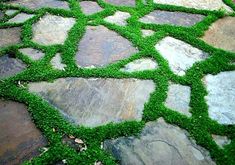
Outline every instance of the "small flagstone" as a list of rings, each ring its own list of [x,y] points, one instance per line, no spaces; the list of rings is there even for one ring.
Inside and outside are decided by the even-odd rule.
[[[20,14],[18,14],[14,17],[9,20],[8,19],[8,23],[22,23],[32,18],[33,16],[34,18],[34,14],[18,13]]]
[[[229,12],[232,12],[232,9],[226,5],[224,4],[223,0],[154,0],[155,3],[171,5],[181,6],[185,7],[198,9],[205,10],[218,10],[223,9]]]
[[[80,2],[80,5],[83,12],[84,13],[87,15],[91,15],[101,11],[104,10],[96,3],[98,2],[90,1],[84,1]]]
[[[7,78],[15,75],[21,72],[25,69],[26,69],[26,65],[20,60],[15,58],[9,57],[9,55],[5,55],[0,57],[0,79]]]
[[[230,144],[231,142],[232,141],[225,136],[216,135],[212,135],[213,138],[216,143],[220,148],[224,148],[224,146]]]
[[[235,41],[234,43],[235,37],[235,17],[226,17],[221,19],[220,19],[211,25],[209,29],[207,30],[202,38],[205,42],[215,47],[223,49],[229,51],[235,52]]]
[[[158,43],[155,46],[156,50],[167,60],[172,71],[176,74],[180,76],[184,76],[186,71],[192,67],[194,63],[202,61],[208,58],[208,54],[199,49],[192,46],[182,41],[168,36],[163,39]]]
[[[104,2],[110,3],[110,4],[118,6],[125,6],[134,7],[135,5],[135,0],[104,0]]]
[[[141,120],[144,107],[144,104],[148,102],[150,95],[155,89],[155,83],[151,80],[123,79],[113,79],[109,78],[107,79],[99,78],[95,79],[89,78],[90,79],[80,78],[60,78],[51,83],[49,82],[45,82],[29,83],[28,87],[30,92],[34,92],[41,96],[45,99],[52,105],[56,107],[65,117],[67,119],[73,123],[84,126],[93,127],[104,125],[111,122],[118,123],[125,121],[134,120]]]
[[[1,10],[0,12],[0,21],[3,17],[4,19],[4,14]]]
[[[139,165],[215,165],[215,164],[210,157],[208,151],[196,144],[193,140],[188,137],[188,132],[179,128],[178,126],[174,126],[167,123],[161,118],[156,121],[147,123],[144,128],[139,137],[122,137],[115,139],[109,140],[105,140],[104,145],[104,149],[115,157],[119,161],[121,165],[128,165],[132,164]]]
[[[151,36],[156,32],[152,30],[148,30],[142,29],[141,32],[142,32],[142,36],[145,37]]]
[[[61,0],[13,0],[8,3],[12,4],[10,5],[21,6],[35,10],[33,9],[39,9],[44,7],[57,8],[65,9],[69,9],[69,7],[68,2]]]
[[[109,16],[104,19],[105,21],[111,23],[121,26],[126,26],[127,24],[126,20],[132,16],[128,13],[126,12],[117,11],[113,16]]]
[[[120,70],[122,71],[131,73],[133,72],[142,71],[149,70],[153,70],[159,67],[158,66],[158,65],[155,60],[154,60],[150,58],[141,58],[143,59],[139,59],[129,63],[126,65],[125,66],[125,67]]]
[[[190,102],[191,91],[190,87],[181,85],[179,84],[172,84],[172,82],[169,86],[167,96],[167,100],[166,98],[165,105],[166,107],[176,111],[189,117],[191,117],[191,113],[189,112],[190,108],[189,104]]]
[[[20,51],[20,52],[25,55],[29,57],[30,59],[35,60],[39,60],[44,57],[45,54],[41,51],[36,49],[30,48],[23,48],[18,50]]]
[[[0,138],[0,164],[4,165],[9,164],[14,165],[18,164],[22,164],[24,161],[29,160],[36,156],[40,155],[39,148],[43,147],[47,145],[47,141],[46,140],[41,133],[35,126],[31,119],[26,106],[23,104],[11,101],[0,100]]]
[[[19,11],[17,10],[12,9],[8,10],[4,13],[9,16],[13,15],[17,12]]]
[[[51,62],[51,66],[52,65],[54,69],[63,70],[65,70],[66,65],[62,63],[62,61],[60,53],[58,53],[52,58]]]
[[[9,46],[20,43],[21,41],[20,37],[21,35],[21,28],[19,27],[14,27],[10,28],[0,29],[0,48],[2,47]]]
[[[201,21],[202,21],[205,16],[197,14],[193,14],[181,12],[174,12],[166,11],[156,10],[152,12],[139,19],[140,22],[146,23],[163,24],[167,24],[179,26],[185,26],[187,27],[192,26]]]
[[[85,34],[81,40],[78,47],[78,51],[76,57],[76,61],[78,66],[81,67],[102,67],[114,62],[128,57],[138,52],[138,50],[134,47],[133,47],[131,42],[121,36],[117,33],[108,29],[105,27],[101,25],[98,26],[88,26],[87,25]]]
[[[45,16],[40,19],[37,23],[33,25],[33,41],[39,44],[45,45],[62,44],[64,43],[67,37],[67,35],[69,31],[73,26],[75,23],[76,22],[74,18],[68,18],[54,15],[48,14],[45,15]]]
[[[235,82],[235,71],[230,71],[226,72],[222,72],[216,75],[206,75],[203,79],[204,84],[208,93],[208,94],[205,98],[207,103],[209,107],[208,108],[210,118],[217,121],[218,123],[227,125],[230,124],[235,124]]]

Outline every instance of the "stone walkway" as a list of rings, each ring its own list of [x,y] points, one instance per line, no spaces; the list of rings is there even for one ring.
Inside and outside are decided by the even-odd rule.
[[[12,0],[0,2],[0,165],[35,164],[85,164],[101,165],[106,164],[139,165],[212,165],[216,164],[235,165],[235,0],[100,0],[96,1],[82,0]]]

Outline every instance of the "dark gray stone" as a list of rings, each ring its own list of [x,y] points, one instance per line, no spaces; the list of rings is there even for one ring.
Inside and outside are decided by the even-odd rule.
[[[110,30],[105,27],[100,25],[101,26],[89,26],[86,28],[86,32],[79,44],[78,50],[79,50],[76,56],[77,65],[81,67],[89,67],[93,66],[100,67],[105,66],[116,61],[126,58],[132,55],[133,54],[137,53],[138,50],[132,46],[131,42],[119,35],[115,32]]]
[[[0,100],[0,138],[0,165],[15,165],[22,164],[24,161],[29,160],[35,156],[40,155],[39,148],[45,146],[47,143],[45,139],[40,132],[35,126],[31,120],[27,110],[26,106],[20,103],[9,101]]]
[[[202,21],[205,16],[197,14],[193,14],[180,12],[172,12],[166,11],[156,10],[141,18],[140,17],[140,22],[146,23],[163,24],[167,24],[179,26],[185,26],[187,27],[192,26],[201,21]]]
[[[12,58],[7,55],[5,55],[0,57],[0,79],[1,79],[13,76],[23,71],[26,67],[26,66],[23,62],[18,59]]]
[[[23,48],[18,50],[20,51],[20,52],[25,55],[29,57],[30,59],[35,60],[39,60],[44,57],[45,54],[41,51],[36,49],[30,48]]]
[[[129,6],[134,7],[135,5],[135,0],[105,0],[103,1],[114,5],[121,6]]]
[[[20,27],[12,27],[14,28],[10,28],[0,29],[0,47],[10,46],[11,45],[20,43],[21,29]]]
[[[90,15],[94,14],[103,10],[96,2],[90,1],[84,1],[80,2],[80,5],[82,9],[83,13],[87,14],[85,15]]]
[[[29,83],[29,91],[37,93],[45,99],[51,104],[60,110],[65,117],[69,120],[76,124],[85,126],[94,127],[104,125],[111,122],[119,123],[128,120],[141,120],[142,112],[144,108],[144,104],[148,101],[150,95],[155,89],[155,84],[150,80],[122,79],[103,79],[99,78],[95,79],[73,78],[61,78],[56,80],[52,83],[47,82]]]
[[[106,140],[104,143],[104,149],[110,153],[118,160],[119,160],[121,165],[216,165],[211,159],[208,152],[203,148],[199,146],[192,140],[188,138],[188,133],[176,126],[170,125],[166,123],[163,119],[158,119],[158,121],[152,122],[147,123],[140,136],[141,137],[123,137],[112,140]]]

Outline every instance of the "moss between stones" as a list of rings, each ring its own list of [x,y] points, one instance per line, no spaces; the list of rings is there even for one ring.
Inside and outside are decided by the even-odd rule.
[[[214,48],[208,45],[204,42],[198,39],[210,25],[218,19],[225,16],[224,11],[216,11],[198,10],[181,7],[175,7],[167,5],[156,5],[151,0],[147,0],[147,4],[145,7],[141,0],[137,0],[137,4],[135,8],[129,7],[116,7],[105,3],[101,0],[96,1],[104,10],[98,13],[90,16],[86,16],[82,13],[78,0],[68,0],[71,10],[44,8],[35,11],[22,7],[15,7],[0,3],[0,10],[13,9],[17,9],[21,12],[25,12],[30,14],[34,13],[36,17],[22,24],[7,23],[1,22],[0,28],[22,26],[22,43],[4,48],[0,49],[0,56],[9,53],[16,53],[17,58],[23,60],[28,66],[27,70],[15,76],[5,80],[0,81],[0,98],[14,100],[26,104],[34,122],[48,140],[48,144],[49,150],[43,154],[26,163],[27,164],[53,164],[66,158],[68,164],[94,164],[95,160],[99,160],[106,164],[115,164],[116,162],[113,157],[100,148],[100,143],[106,139],[124,136],[139,135],[146,122],[155,120],[162,116],[168,123],[177,125],[188,131],[198,144],[210,151],[211,157],[215,160],[217,164],[230,165],[235,164],[235,125],[221,125],[209,118],[208,113],[208,109],[204,97],[207,93],[200,79],[206,74],[214,74],[224,71],[235,70],[235,66],[229,65],[229,63],[235,60],[235,54],[219,49]],[[151,96],[150,100],[145,106],[143,118],[141,122],[134,121],[117,124],[110,124],[95,128],[76,127],[65,120],[61,116],[58,111],[41,98],[28,92],[26,88],[19,87],[18,82],[20,81],[23,85],[29,82],[48,81],[52,81],[58,78],[71,77],[95,77],[152,79],[156,83],[157,89]],[[90,69],[77,68],[74,58],[77,51],[77,45],[85,32],[86,25],[104,25],[110,29],[115,31],[131,41],[141,51],[129,58],[110,65],[104,68]],[[170,36],[184,41],[210,54],[211,58],[196,64],[190,69],[189,69],[184,77],[179,77],[173,74],[168,65],[166,60],[154,49],[154,45],[165,36]],[[31,42],[32,34],[32,24],[38,21],[45,13],[49,13],[66,17],[73,17],[78,21],[70,31],[68,37],[64,45],[42,46]],[[144,24],[136,21],[141,17],[157,9],[171,11],[181,11],[206,15],[206,18],[201,22],[189,28],[166,25]],[[188,118],[178,113],[166,108],[163,104],[167,96],[168,81],[190,86],[192,91],[190,104],[192,117]],[[141,57],[153,57],[158,63],[160,68],[155,71],[149,71],[129,74],[120,72],[119,69],[128,63]],[[61,143],[63,134],[76,136],[84,140],[88,146],[87,150],[79,153]],[[128,20],[128,26],[122,27],[107,23],[102,20],[107,16],[112,15],[118,10],[128,12],[132,15]],[[37,61],[33,61],[21,54],[18,50],[18,48],[32,47],[43,51],[47,55],[41,60]],[[62,53],[62,62],[68,66],[65,71],[54,71],[50,65],[50,61],[57,52]],[[223,150],[219,148],[212,139],[211,134],[226,136],[232,140],[231,144]],[[150,29],[157,32],[152,36],[145,38],[141,38],[141,29]],[[224,0],[225,3],[235,10],[235,6],[231,0]]]

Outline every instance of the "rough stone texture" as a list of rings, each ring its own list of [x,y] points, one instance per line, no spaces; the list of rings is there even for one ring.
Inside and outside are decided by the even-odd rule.
[[[6,11],[5,14],[9,16],[13,15],[19,10],[10,9]]]
[[[205,34],[202,39],[203,40],[209,44],[216,47],[230,51],[235,52],[235,17],[226,17],[221,19],[220,19],[211,25],[211,27],[205,33]]]
[[[192,67],[194,63],[199,62],[207,58],[208,56],[208,54],[194,47],[193,47],[187,43],[184,42],[177,39],[175,39],[171,37],[165,37],[165,38],[155,45],[156,50],[158,50],[163,57],[167,60],[172,71],[176,74],[180,76],[186,75],[185,74],[185,72]]]
[[[202,21],[205,16],[197,14],[193,14],[181,12],[172,12],[166,11],[156,10],[141,18],[140,19],[141,22],[146,23],[164,24],[167,24],[179,26],[185,26],[187,27],[192,26],[201,21]]]
[[[39,43],[37,44],[48,45],[59,44],[63,44],[67,37],[67,35],[68,31],[72,28],[75,23],[75,19],[73,18],[64,18],[64,17],[47,14],[43,17],[35,24],[33,26],[33,41]]]
[[[20,43],[21,28],[19,27],[11,27],[13,28],[0,29],[0,47],[10,46],[11,45]]]
[[[158,121],[152,122],[147,123],[141,134],[139,138],[135,137],[122,137],[117,139],[111,140],[106,140],[104,143],[104,148],[109,152],[114,155],[115,158],[119,160],[121,165],[133,165],[131,164],[140,165],[215,165],[215,164],[208,155],[207,151],[201,147],[195,144],[195,142],[188,138],[188,133],[176,126],[170,125],[166,123],[163,119],[158,119]]]
[[[225,136],[213,135],[212,136],[217,145],[222,148],[226,145],[230,144],[231,142],[232,141]]]
[[[4,16],[4,14],[1,10],[0,13],[0,21]]]
[[[23,104],[10,101],[6,101],[0,100],[0,138],[0,164],[9,164],[13,165],[20,164],[27,160],[39,155],[40,153],[38,150],[39,148],[44,146],[47,144],[46,141],[42,135],[32,122],[29,115],[27,111],[27,107]]]
[[[126,20],[130,17],[132,16],[128,13],[126,12],[117,11],[113,16],[109,16],[104,19],[105,21],[111,23],[121,26],[126,26],[127,24]]]
[[[84,1],[80,2],[80,5],[82,9],[83,13],[87,14],[85,15],[90,15],[94,14],[103,10],[96,2],[90,1]]]
[[[169,108],[185,115],[189,117],[191,117],[191,113],[189,112],[190,108],[189,104],[190,102],[191,91],[190,87],[177,84],[170,84],[168,91],[166,102],[165,101],[165,106]]]
[[[180,6],[191,8],[209,10],[215,10],[224,9],[230,12],[233,10],[222,2],[224,1],[222,0],[154,0],[155,3],[164,4]]]
[[[79,50],[76,56],[76,59],[78,66],[84,67],[88,67],[93,66],[100,67],[105,66],[111,63],[128,57],[132,55],[133,54],[138,52],[137,49],[132,46],[131,42],[119,35],[115,32],[110,30],[103,26],[87,26],[85,35],[83,37],[79,44],[78,50]]]
[[[33,17],[35,16],[32,14],[20,13],[18,14],[14,17],[9,20],[8,19],[8,23],[22,23],[28,20]]]
[[[73,78],[61,78],[52,83],[45,82],[33,83],[29,83],[29,91],[38,93],[40,95],[50,103],[60,110],[68,119],[76,124],[81,125],[92,127],[98,126],[106,124],[110,122],[120,122],[128,120],[141,120],[142,112],[144,108],[144,104],[149,100],[150,94],[155,90],[155,86],[152,80],[147,80],[125,79],[100,79],[102,78],[95,79]]]
[[[125,67],[120,70],[122,71],[127,72],[131,72],[129,73],[139,71],[152,70],[156,69],[158,66],[158,65],[155,60],[154,60],[150,58],[141,58],[143,59],[139,59],[129,63],[126,65],[125,66]]]
[[[135,5],[135,0],[105,0],[103,1],[114,5],[121,6],[129,6],[134,7]]]
[[[13,5],[19,6],[23,6],[31,9],[39,9],[43,7],[58,8],[65,9],[69,9],[69,6],[67,2],[62,0],[11,0],[9,3]]]
[[[1,79],[13,76],[23,71],[26,67],[27,66],[18,59],[12,58],[7,55],[5,55],[0,57],[0,79]]]
[[[207,103],[209,107],[209,116],[214,120],[215,120],[221,124],[235,124],[235,82],[235,71],[232,71],[228,72],[222,72],[216,75],[209,75],[205,76],[203,80],[207,90],[208,94],[205,98]]]
[[[143,38],[144,37],[152,36],[155,32],[151,30],[143,30],[145,29],[141,30]]]
[[[44,57],[45,54],[41,51],[36,49],[30,48],[23,48],[18,50],[20,51],[20,52],[25,55],[29,57],[30,59],[35,60],[39,60]]]
[[[54,69],[63,70],[65,70],[66,65],[61,63],[63,62],[62,61],[61,56],[58,52],[52,59],[51,61],[51,65],[52,65]]]

